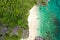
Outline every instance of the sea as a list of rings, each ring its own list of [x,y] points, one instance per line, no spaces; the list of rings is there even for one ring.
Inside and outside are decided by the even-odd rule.
[[[38,19],[37,17],[38,21],[38,27],[37,32],[38,30],[37,36],[38,36],[46,40],[60,40],[60,0],[52,0],[48,1],[48,2],[46,6],[42,5],[43,6],[38,6],[38,15],[37,13],[38,17]]]

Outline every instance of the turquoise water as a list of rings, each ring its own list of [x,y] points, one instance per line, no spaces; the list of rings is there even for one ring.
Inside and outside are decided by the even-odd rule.
[[[60,3],[59,5],[60,0],[50,0],[46,6],[38,6],[39,13],[38,14],[38,28],[39,26],[38,31],[38,35],[46,40],[60,40]]]

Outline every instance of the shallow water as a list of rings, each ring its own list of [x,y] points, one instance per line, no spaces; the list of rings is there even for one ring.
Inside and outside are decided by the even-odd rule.
[[[38,36],[39,36],[45,39],[46,40],[60,40],[60,31],[59,33],[60,29],[60,11],[59,7],[60,9],[60,4],[58,4],[59,1],[60,3],[60,0],[50,0],[47,5],[48,6],[38,6],[38,11],[39,9],[38,13],[39,11],[38,16],[38,27],[39,27],[37,31],[38,31]],[[58,3],[56,3],[56,2],[57,2]]]

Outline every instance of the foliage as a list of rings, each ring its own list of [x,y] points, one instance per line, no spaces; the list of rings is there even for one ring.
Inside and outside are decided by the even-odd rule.
[[[31,8],[36,3],[36,0],[0,0],[0,23],[2,23],[2,24],[8,24],[8,33],[9,33],[9,35],[10,35],[11,30],[16,26],[19,26],[25,29],[28,29],[28,25],[27,25],[28,24],[27,19],[29,14],[28,14],[28,12]],[[10,36],[9,36],[8,37],[6,36],[7,39],[6,40],[15,40],[15,39],[14,39],[15,37],[12,39],[12,38],[10,38]],[[9,38],[10,38],[10,39]],[[16,40],[17,40],[17,39]]]

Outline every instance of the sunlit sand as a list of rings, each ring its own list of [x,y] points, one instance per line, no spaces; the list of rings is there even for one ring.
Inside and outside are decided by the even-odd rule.
[[[28,20],[29,32],[29,37],[26,39],[20,39],[23,40],[34,40],[37,34],[37,6],[35,6],[37,5],[33,6],[31,10],[29,10],[29,15]]]
[[[28,22],[29,28],[29,38],[28,36],[27,40],[34,40],[36,35],[37,35],[37,6],[35,4],[35,7],[34,5],[30,11],[29,10],[30,14],[28,18]]]

